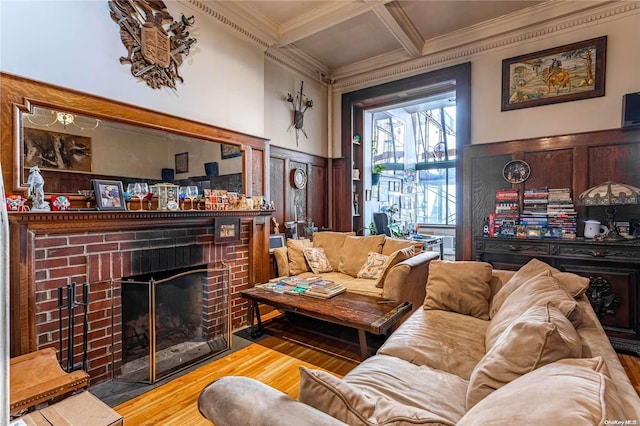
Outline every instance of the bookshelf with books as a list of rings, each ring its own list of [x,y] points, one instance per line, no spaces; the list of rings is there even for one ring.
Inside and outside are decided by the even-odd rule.
[[[519,218],[519,194],[517,189],[498,189],[496,193],[495,212],[490,217],[490,233],[493,233],[493,236],[510,237],[516,237],[516,228]]]

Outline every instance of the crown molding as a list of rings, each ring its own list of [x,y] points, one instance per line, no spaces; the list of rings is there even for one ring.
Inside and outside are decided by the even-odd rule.
[[[416,59],[364,72],[340,79],[334,78],[332,89],[336,92],[341,92],[355,90],[360,87],[366,87],[424,72],[467,61],[473,56],[484,52],[533,39],[571,30],[587,25],[592,25],[607,20],[619,18],[621,15],[640,12],[640,1],[624,1],[607,2],[596,9],[591,9],[575,15],[565,16],[560,19],[531,27],[525,31],[512,30],[509,34],[487,38],[482,42],[450,49]],[[339,69],[334,71],[334,75],[338,75],[343,71]]]
[[[291,69],[317,81],[324,85],[330,82],[330,70],[324,65],[307,55],[301,50],[294,46],[286,46],[286,47],[266,49],[265,57],[287,68]]]
[[[372,70],[395,65],[405,62],[412,59],[405,49],[400,49],[370,58],[342,67],[338,70],[331,73],[331,78],[336,81],[360,74],[372,71]]]

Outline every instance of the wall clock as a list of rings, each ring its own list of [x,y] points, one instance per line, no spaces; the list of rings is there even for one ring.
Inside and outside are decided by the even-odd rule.
[[[302,189],[306,187],[307,181],[307,175],[303,168],[297,168],[292,171],[292,183],[294,187],[298,189]]]
[[[521,183],[525,181],[529,178],[530,174],[530,166],[525,162],[521,160],[514,160],[509,162],[504,166],[503,171],[503,176],[506,181],[510,183],[515,184]]]

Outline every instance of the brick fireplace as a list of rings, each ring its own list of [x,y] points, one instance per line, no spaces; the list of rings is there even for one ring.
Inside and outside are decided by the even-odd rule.
[[[87,370],[93,384],[119,376],[123,365],[123,351],[122,278],[195,267],[220,270],[223,265],[229,273],[227,281],[217,272],[208,272],[203,282],[202,297],[203,310],[202,327],[207,330],[233,329],[245,325],[247,304],[237,293],[253,284],[257,276],[252,267],[263,262],[254,255],[262,244],[262,224],[267,222],[269,213],[254,213],[242,218],[240,241],[224,244],[215,244],[211,213],[174,213],[130,212],[108,213],[88,213],[94,226],[79,226],[83,221],[64,224],[37,220],[34,215],[12,216],[12,225],[22,225],[12,230],[12,235],[21,234],[21,241],[13,249],[27,255],[18,276],[27,278],[25,286],[32,291],[33,298],[15,298],[12,287],[12,302],[28,306],[32,300],[33,315],[12,311],[12,351],[20,343],[34,350],[50,347],[60,348],[58,289],[72,283],[89,283],[88,306]],[[74,365],[82,364],[82,310],[77,310],[74,316]],[[227,302],[229,315],[223,318],[215,313]],[[64,353],[68,336],[65,318],[62,336]],[[31,334],[24,326],[25,320],[32,329]],[[16,331],[15,321],[20,321],[20,330]],[[63,353],[60,359],[65,360],[67,355]],[[34,339],[26,339],[26,335],[32,335]]]

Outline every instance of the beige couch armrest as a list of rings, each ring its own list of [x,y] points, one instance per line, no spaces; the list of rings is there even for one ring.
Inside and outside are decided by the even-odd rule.
[[[245,425],[260,426],[283,425],[310,425],[326,426],[345,425],[342,422],[310,406],[296,400],[279,391],[251,378],[236,376],[225,376],[206,386],[201,393],[198,400],[198,408],[201,414],[217,426],[230,426]]]
[[[412,311],[423,305],[426,294],[426,284],[431,260],[439,258],[439,254],[435,252],[423,252],[393,266],[389,272],[383,284],[383,297],[389,299],[399,301],[408,301],[412,303]]]

